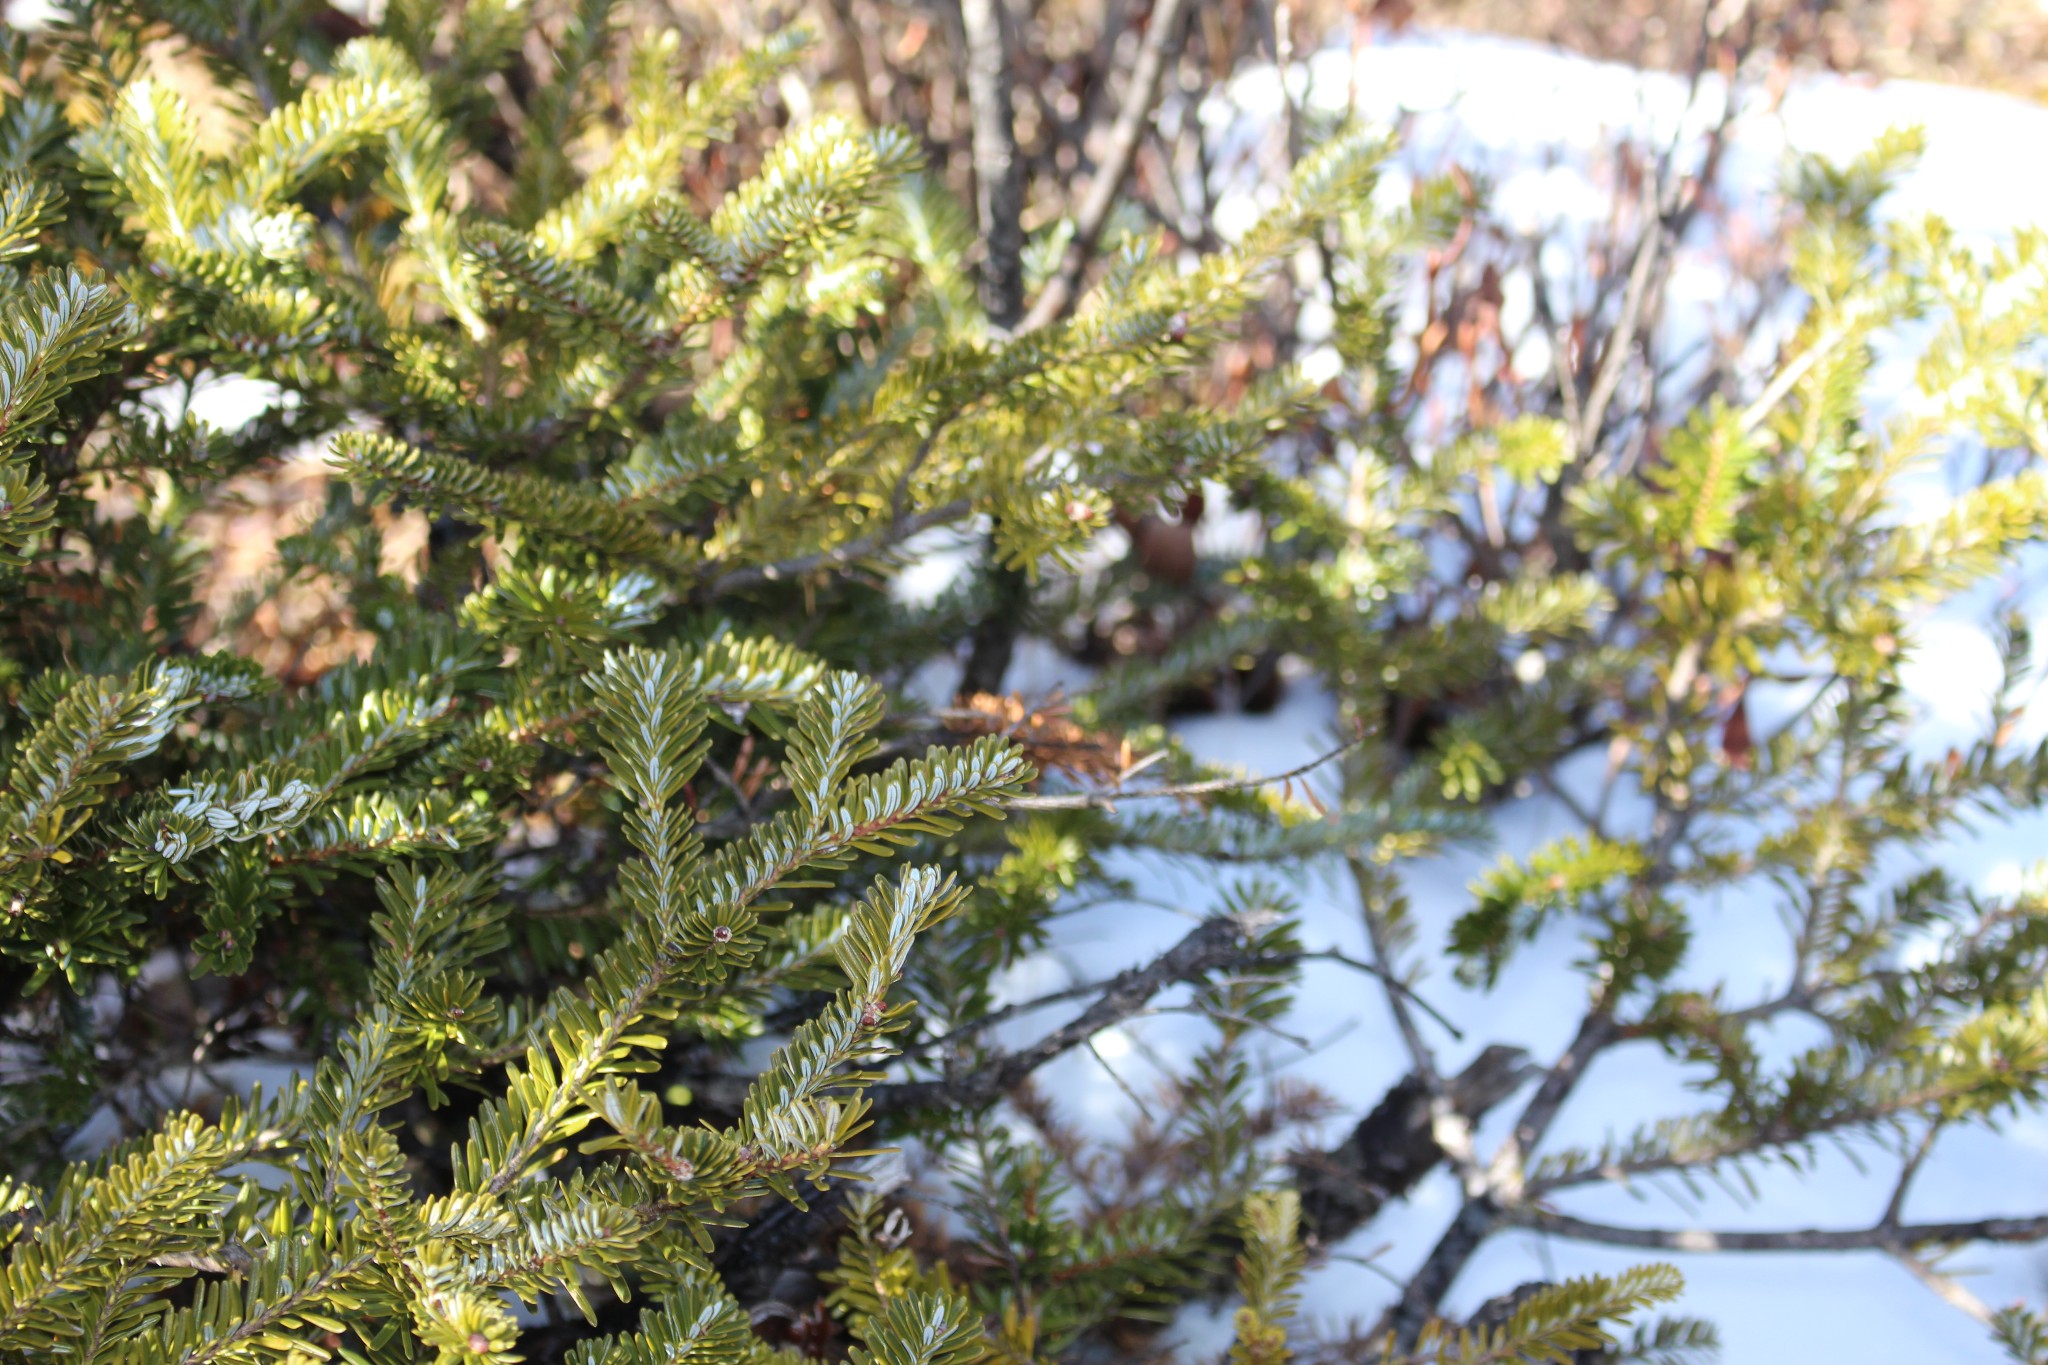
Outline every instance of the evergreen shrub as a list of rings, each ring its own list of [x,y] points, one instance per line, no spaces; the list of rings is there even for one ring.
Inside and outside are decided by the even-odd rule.
[[[2014,740],[2032,656],[2017,618],[1987,733],[1940,758],[1919,755],[1899,682],[1924,607],[1993,576],[2042,531],[2039,240],[1992,258],[1874,210],[1912,139],[1799,173],[1801,322],[1744,402],[1706,401],[1667,427],[1623,402],[1598,355],[1564,359],[1554,401],[1476,403],[1441,441],[1414,438],[1426,358],[1397,306],[1415,262],[1456,233],[1462,192],[1447,179],[1389,208],[1379,132],[1318,124],[1288,184],[1235,239],[1198,253],[1148,230],[1112,233],[1077,307],[993,324],[977,291],[973,218],[908,133],[830,114],[789,122],[771,92],[807,69],[800,32],[700,65],[674,31],[625,28],[603,0],[533,14],[509,0],[391,0],[372,29],[301,0],[82,1],[8,39],[0,85],[0,1133],[0,1357],[41,1361],[974,1362],[1141,1358],[1141,1324],[1202,1295],[1236,1295],[1235,1359],[1693,1359],[1712,1333],[1685,1319],[1626,1326],[1680,1288],[1668,1265],[1527,1288],[1460,1322],[1441,1304],[1475,1247],[1510,1227],[1683,1251],[1689,1234],[1575,1220],[1555,1197],[1611,1177],[1733,1178],[1834,1136],[1903,1146],[2033,1109],[2048,1060],[2040,889],[1991,899],[1904,857],[1961,821],[2040,805],[2048,752]],[[1334,1114],[1254,1066],[1310,962],[1382,982],[1412,1074],[1344,1143],[1318,1151],[1302,1135]],[[1074,907],[1130,895],[1133,853],[1205,868],[1215,897],[1155,960],[1043,1002],[1079,1011],[1020,1042],[1005,973],[1052,946]],[[1349,1345],[1289,1336],[1303,1269],[1440,1164],[1462,1181],[1463,1208],[1379,1328]],[[1508,1038],[1453,1076],[1417,963],[1446,953],[1471,983],[1525,970],[1518,948],[1561,925],[1581,936],[1584,1020],[1566,1055],[1537,1065]],[[1285,782],[1205,770],[1165,730],[1164,698],[1248,680],[1283,656],[1336,700],[1331,757]],[[1204,1020],[1206,1041],[1116,1150],[1067,1128],[1033,1073],[1163,1003]],[[1465,907],[1411,911],[1403,869],[1483,831],[1482,808],[1591,751],[1629,799],[1479,881]],[[1637,1042],[1703,1067],[1705,1104],[1584,1152],[1542,1141],[1595,1054]],[[1025,634],[1072,644],[1177,619],[1160,649],[1103,649],[1094,684],[1061,703],[997,691],[933,697],[930,674]],[[1716,894],[1782,899],[1794,954],[1781,997],[1739,999],[1682,971]],[[326,462],[321,504],[231,602],[211,600],[223,518],[312,452]],[[1279,362],[1219,400],[1213,361],[1296,293],[1315,260],[1336,378]],[[2031,1210],[1997,1225],[1901,1221],[1896,1208],[1868,1231],[1784,1235],[1922,1260],[1934,1246],[2043,1236]],[[1303,942],[1298,881],[1334,866],[1360,902],[1363,947]],[[1862,407],[1879,341],[1911,321],[1933,340],[1894,417]],[[1256,528],[1249,552],[1117,557],[1192,525],[1200,499]],[[1981,451],[1984,476],[1931,520],[1898,492],[1913,465]],[[325,654],[259,648],[290,593],[327,602]],[[1788,1060],[1755,1045],[1755,1030],[1790,1012],[1821,1021],[1823,1040]],[[899,571],[964,544],[969,568],[933,598],[902,592]],[[1514,1094],[1526,1106],[1499,1155],[1475,1151],[1472,1124]],[[262,397],[246,421],[201,420],[226,376]],[[2048,1332],[2017,1311],[2000,1328],[2034,1360]],[[1045,289],[1059,252],[1031,249],[1026,284]]]

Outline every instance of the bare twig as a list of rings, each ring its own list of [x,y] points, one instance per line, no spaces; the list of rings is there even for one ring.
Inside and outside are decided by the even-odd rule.
[[[871,63],[868,57],[861,17],[854,12],[852,0],[829,0],[825,8],[833,16],[838,44],[846,56],[851,80],[864,117],[873,126],[888,122],[877,98]]]
[[[1278,968],[1302,962],[1329,961],[1380,979],[1403,995],[1454,1038],[1462,1040],[1464,1035],[1443,1013],[1405,983],[1385,975],[1378,968],[1336,950],[1317,950],[1278,954],[1259,954],[1247,951],[1212,962],[1205,970],[1240,971],[1262,968]],[[905,1046],[898,1055],[899,1059],[914,1058],[964,1040],[1014,1017],[1113,990],[1128,974],[1109,980],[1083,983],[997,1008],[941,1035]]]
[[[1398,976],[1369,962],[1361,961],[1336,950],[1321,950],[1298,954],[1298,961],[1331,961],[1376,978],[1389,990],[1398,994],[1418,1008],[1455,1040],[1462,1041],[1465,1035],[1452,1021]]]
[[[1576,1036],[1550,1070],[1518,1120],[1508,1146],[1505,1164],[1512,1169],[1510,1194],[1519,1196],[1522,1164],[1548,1131],[1572,1090],[1581,1081],[1592,1058],[1618,1035],[1613,1013],[1601,1001],[1584,1016]]]
[[[1762,426],[1794,387],[1805,379],[1812,369],[1850,338],[1853,329],[1844,324],[1838,323],[1823,330],[1793,362],[1780,369],[1761,393],[1742,413],[1738,421],[1738,430],[1746,437]]]
[[[1575,438],[1583,428],[1583,407],[1572,356],[1572,334],[1570,328],[1557,319],[1550,297],[1550,285],[1538,268],[1541,258],[1540,251],[1532,254],[1532,268],[1536,278],[1533,293],[1536,311],[1549,339],[1552,367],[1559,390],[1566,426]]]
[[[1085,1045],[1090,1054],[1137,1111],[1144,1112],[1148,1107],[1144,1101],[1115,1068],[1101,1050],[1094,1037],[1086,1039]]]
[[[949,1108],[973,1108],[998,1100],[1048,1062],[1144,1008],[1153,997],[1170,986],[1198,979],[1240,961],[1243,941],[1258,927],[1239,915],[1208,918],[1152,962],[1125,971],[1104,984],[1097,999],[1072,1020],[1026,1047],[980,1066],[972,1075],[940,1080],[902,1082],[872,1087],[866,1094],[876,1110],[884,1111],[940,1105]]]
[[[1271,43],[1281,95],[1280,111],[1288,166],[1293,166],[1301,160],[1304,121],[1299,103],[1292,91],[1288,76],[1294,57],[1293,14],[1285,0],[1279,0],[1269,10],[1271,25]]]
[[[1075,217],[1075,230],[1059,268],[1015,329],[1020,335],[1040,328],[1062,317],[1077,299],[1081,283],[1147,127],[1165,68],[1177,56],[1182,39],[1184,0],[1157,0],[1104,156]]]
[[[1394,969],[1392,944],[1371,870],[1357,857],[1346,859],[1359,897],[1359,910],[1365,926],[1375,971],[1385,986],[1387,1003],[1427,1102],[1433,1143],[1452,1163],[1470,1195],[1483,1190],[1483,1176],[1474,1161],[1471,1118],[1461,1111],[1436,1069],[1434,1055],[1409,1012],[1406,992],[1392,988],[1398,978]]]
[[[1019,797],[1006,802],[1008,808],[1026,810],[1097,809],[1112,810],[1121,802],[1151,799],[1184,799],[1232,791],[1240,791],[1289,782],[1308,774],[1356,748],[1363,740],[1353,739],[1293,769],[1269,776],[1214,780],[1134,791],[1119,791]]]
[[[1637,1228],[1606,1224],[1527,1206],[1503,1212],[1502,1222],[1581,1240],[1635,1248],[1704,1253],[1723,1252],[1839,1251],[1876,1250],[1982,1242],[2025,1244],[2048,1239],[2048,1214],[1967,1221],[1840,1229],[1795,1229],[1762,1231]]]
[[[1360,899],[1360,911],[1366,927],[1375,970],[1384,983],[1397,979],[1392,966],[1391,946],[1386,924],[1374,905],[1376,898],[1370,870],[1356,857],[1348,861]],[[1434,1093],[1442,1090],[1441,1080],[1436,1074],[1432,1054],[1407,1010],[1405,999],[1399,992],[1389,992],[1389,1006],[1417,1073]]]
[[[1884,1102],[1855,1106],[1810,1121],[1800,1133],[1783,1130],[1746,1134],[1681,1154],[1668,1153],[1644,1159],[1618,1161],[1527,1181],[1522,1191],[1525,1199],[1535,1199],[1559,1190],[1604,1181],[1625,1181],[1648,1176],[1700,1169],[1791,1142],[1805,1141],[1817,1136],[1881,1123],[1949,1097],[1949,1091],[1921,1087],[1890,1098]]]
[[[1915,1148],[1906,1158],[1886,1208],[1880,1220],[1880,1227],[1899,1228],[1903,1216],[1904,1204],[1916,1176],[1935,1145],[1943,1125],[1937,1120],[1929,1122]]]

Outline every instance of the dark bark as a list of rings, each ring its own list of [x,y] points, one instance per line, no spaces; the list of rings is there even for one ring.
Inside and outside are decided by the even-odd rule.
[[[969,655],[956,694],[964,700],[979,694],[1001,695],[1030,600],[1030,585],[1025,572],[995,563],[995,549],[991,542],[988,575],[991,602],[973,630]]]
[[[1303,1204],[1302,1238],[1311,1249],[1326,1248],[1372,1218],[1388,1203],[1407,1195],[1445,1156],[1430,1132],[1426,1090],[1412,1074],[1397,1084],[1342,1142],[1328,1151],[1292,1159]],[[1017,1054],[965,1082],[921,1082],[875,1087],[869,1093],[883,1111],[935,1104],[990,1102],[1029,1076],[1031,1071],[1103,1025],[1082,1022],[1105,1016],[1126,1017],[1163,987],[1231,964],[1237,933],[1232,920],[1209,920],[1156,962],[1117,977],[1084,1016],[1049,1037],[1066,1040],[1055,1050],[1042,1045]],[[791,1286],[814,1282],[815,1273],[831,1263],[833,1239],[855,1184],[849,1180],[807,1197],[807,1209],[779,1203],[737,1230],[714,1251],[713,1266],[741,1305],[799,1312],[808,1305],[791,1296]],[[1512,1094],[1531,1070],[1523,1049],[1493,1044],[1447,1084],[1447,1093],[1462,1113],[1475,1120]]]
[[[1000,0],[959,0],[971,121],[977,212],[983,247],[980,275],[980,296],[990,324],[1005,335],[1017,326],[1024,313],[1023,236],[1022,221],[1026,189],[1024,165],[1016,142],[1013,117],[1013,61]],[[957,693],[961,696],[1001,693],[1030,594],[1025,573],[997,564],[992,542],[987,572],[993,599],[974,629],[970,655]]]
[[[1310,1245],[1327,1248],[1376,1217],[1386,1204],[1405,1196],[1446,1157],[1432,1131],[1428,1090],[1421,1077],[1411,1074],[1396,1085],[1341,1143],[1326,1151],[1291,1158],[1301,1198],[1304,1238]],[[1446,1085],[1446,1096],[1460,1113],[1474,1121],[1510,1096],[1530,1072],[1526,1051],[1519,1048],[1493,1044]]]
[[[1473,1254],[1501,1224],[1505,1215],[1501,1203],[1491,1192],[1468,1196],[1456,1217],[1407,1286],[1388,1318],[1398,1349],[1411,1349],[1426,1324],[1438,1313],[1442,1301]],[[1573,1040],[1557,1062],[1544,1070],[1544,1079],[1517,1121],[1514,1140],[1523,1161],[1535,1150],[1594,1057],[1615,1038],[1617,1030],[1608,1002],[1602,997],[1587,1011]]]
[[[799,1312],[809,1301],[800,1301],[791,1287],[798,1276],[810,1278],[831,1259],[832,1243],[853,1185],[846,1181],[810,1195],[804,1209],[782,1202],[767,1210],[716,1249],[712,1265],[736,1301],[751,1310],[765,1303],[782,1303]]]
[[[990,322],[1006,332],[1015,325],[1023,313],[1022,222],[1025,193],[1024,168],[1016,143],[1012,111],[1014,62],[1009,49],[1000,0],[959,0],[971,121],[977,208],[984,249],[981,271],[981,297]]]
[[[867,1093],[878,1114],[933,1106],[952,1109],[981,1107],[999,1100],[1049,1061],[1142,1009],[1152,997],[1171,985],[1198,980],[1210,973],[1241,962],[1245,927],[1234,917],[1220,916],[1205,920],[1168,951],[1146,965],[1129,969],[1106,983],[1097,999],[1073,1020],[1026,1047],[981,1066],[971,1074],[939,1080],[902,1082],[874,1087]]]

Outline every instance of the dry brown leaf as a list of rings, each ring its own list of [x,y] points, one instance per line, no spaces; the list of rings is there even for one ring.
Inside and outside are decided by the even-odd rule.
[[[1018,744],[1041,771],[1056,770],[1077,778],[1114,784],[1130,767],[1131,753],[1128,740],[1087,729],[1072,719],[1068,707],[1056,699],[1035,708],[1013,694],[999,695],[979,693],[963,699],[941,714],[947,730],[969,736],[1001,735]]]

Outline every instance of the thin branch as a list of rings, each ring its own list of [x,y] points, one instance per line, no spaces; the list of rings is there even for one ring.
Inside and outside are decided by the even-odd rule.
[[[1122,977],[1083,983],[997,1008],[941,1035],[905,1046],[897,1055],[898,1060],[917,1057],[971,1037],[1012,1018],[1044,1008],[1100,994],[1115,988]],[[1336,950],[1317,950],[1294,953],[1261,955],[1247,952],[1216,963],[1209,970],[1236,971],[1283,967],[1301,962],[1329,961],[1380,979],[1392,989],[1400,992],[1448,1033],[1460,1042],[1465,1035],[1437,1008],[1397,978],[1390,979],[1376,967]]]
[[[1503,1221],[1526,1228],[1581,1240],[1634,1248],[1703,1253],[1724,1252],[1836,1251],[1881,1250],[1978,1242],[2025,1244],[2048,1240],[2048,1214],[1954,1222],[1911,1224],[1844,1229],[1795,1229],[1764,1231],[1637,1228],[1605,1224],[1537,1208],[1519,1207],[1500,1214]]]
[[[1041,995],[994,1009],[942,1034],[905,1046],[897,1055],[897,1060],[914,1058],[965,1040],[1014,1017],[1098,994],[1109,988],[1112,983],[1096,980]]]
[[[1618,319],[1601,352],[1600,360],[1585,394],[1575,441],[1581,459],[1591,460],[1597,450],[1610,403],[1620,383],[1622,371],[1635,345],[1653,280],[1673,241],[1672,222],[1658,208],[1654,187],[1645,194],[1650,212],[1629,273]]]
[[[1840,321],[1822,331],[1794,361],[1780,369],[1760,394],[1742,413],[1738,421],[1738,431],[1746,437],[1763,425],[1786,397],[1821,362],[1852,337],[1853,327]]]
[[[1788,1012],[1799,1011],[1814,1012],[1825,988],[1798,984],[1789,988],[1781,995],[1744,1007],[1723,1012],[1719,1017],[1719,1023],[1738,1026],[1768,1020]]]
[[[1542,786],[1548,794],[1562,805],[1594,835],[1605,837],[1606,831],[1600,814],[1579,801],[1551,770],[1539,770],[1533,774],[1538,784]]]
[[[1882,1103],[1860,1106],[1812,1119],[1799,1131],[1784,1130],[1747,1134],[1692,1151],[1608,1163],[1527,1181],[1522,1192],[1525,1199],[1542,1197],[1555,1191],[1605,1181],[1623,1182],[1641,1177],[1697,1170],[1758,1153],[1766,1149],[1800,1143],[1823,1134],[1874,1125],[1951,1097],[1951,1092],[1941,1088],[1924,1088],[1898,1095]]]
[[[854,12],[852,0],[828,0],[825,8],[833,16],[838,44],[846,56],[851,80],[865,120],[872,126],[880,126],[892,121],[885,114],[876,95],[872,66],[868,56],[861,17]]]
[[[1565,424],[1575,441],[1583,425],[1583,406],[1572,356],[1572,331],[1557,316],[1551,300],[1551,283],[1541,270],[1540,242],[1531,241],[1530,265],[1534,284],[1532,292],[1536,314],[1550,342],[1551,361],[1561,400]]]
[[[1372,873],[1355,857],[1348,857],[1353,882],[1358,886],[1358,911],[1366,923],[1366,937],[1372,946],[1372,969],[1382,982],[1394,982],[1393,948],[1386,933],[1386,924],[1374,909],[1376,893],[1372,887]],[[1416,1073],[1434,1098],[1444,1094],[1444,1081],[1436,1072],[1436,1058],[1407,1010],[1407,1000],[1397,989],[1386,992],[1386,1006],[1392,1011]]]
[[[1336,950],[1320,950],[1293,955],[1302,961],[1326,960],[1337,963],[1376,978],[1391,991],[1397,993],[1425,1013],[1455,1040],[1462,1041],[1465,1035],[1451,1020],[1396,975],[1370,963],[1362,961]]]
[[[1279,0],[1267,9],[1271,27],[1271,44],[1281,96],[1280,115],[1288,164],[1292,166],[1300,160],[1305,123],[1299,101],[1294,96],[1288,76],[1294,61],[1293,15],[1285,0]]]
[[[1050,1061],[1144,1008],[1155,995],[1172,985],[1193,981],[1241,960],[1243,942],[1259,927],[1242,916],[1222,915],[1204,921],[1151,963],[1122,972],[1105,984],[1099,997],[1075,1018],[1027,1047],[979,1065],[972,1075],[936,1080],[902,1082],[871,1087],[865,1094],[878,1112],[922,1107],[973,1108],[996,1101]]]
[[[1085,1045],[1090,1054],[1139,1113],[1145,1113],[1149,1107],[1145,1102],[1115,1068],[1101,1050],[1093,1036],[1086,1040]]]
[[[1924,1162],[1931,1153],[1943,1126],[1939,1119],[1929,1122],[1914,1150],[1906,1158],[1886,1208],[1880,1219],[1880,1226],[1894,1228],[1900,1227],[1905,1202],[1913,1182]]]
[[[1388,1006],[1411,1059],[1412,1067],[1428,1098],[1434,1139],[1457,1168],[1468,1187],[1477,1189],[1481,1180],[1472,1152],[1470,1120],[1455,1107],[1435,1066],[1434,1057],[1408,1009],[1406,993],[1391,988],[1397,978],[1393,968],[1392,949],[1386,925],[1375,904],[1378,898],[1371,871],[1356,857],[1346,859],[1359,897],[1359,907],[1367,932],[1375,975],[1389,987],[1386,992]]]
[[[1593,1057],[1617,1037],[1619,1032],[1613,1015],[1603,999],[1587,1012],[1572,1042],[1550,1070],[1518,1120],[1509,1144],[1508,1163],[1514,1169],[1514,1194],[1519,1194],[1521,1165],[1545,1135],[1570,1094],[1582,1078]]]
[[[1438,1307],[1463,1267],[1499,1223],[1499,1209],[1490,1197],[1467,1198],[1420,1268],[1409,1280],[1405,1291],[1371,1335],[1380,1339],[1390,1330],[1400,1351],[1412,1351],[1426,1325],[1436,1316]]]
[[[1348,753],[1362,743],[1362,738],[1355,738],[1295,768],[1269,776],[1212,780],[1177,786],[1150,788],[1133,792],[1119,791],[1019,797],[1005,803],[1008,808],[1021,810],[1114,809],[1119,802],[1150,799],[1181,799],[1232,791],[1240,791],[1293,781]]]
[[[1062,317],[1077,299],[1080,286],[1148,124],[1164,70],[1177,55],[1182,40],[1184,0],[1157,0],[1112,132],[1108,153],[1103,157],[1075,219],[1075,229],[1057,273],[1043,289],[1015,331],[1022,336]]]
[[[1389,1311],[1382,1330],[1391,1329],[1403,1350],[1412,1347],[1471,1257],[1523,1195],[1521,1170],[1524,1158],[1544,1136],[1594,1056],[1618,1035],[1610,1002],[1603,993],[1589,1008],[1571,1044],[1544,1076],[1544,1080],[1518,1119],[1514,1133],[1493,1161],[1486,1186],[1475,1193],[1470,1190],[1458,1214],[1412,1279],[1400,1301]]]
[[[1023,310],[1022,222],[1025,194],[1024,167],[1016,142],[1012,110],[1014,61],[1004,24],[1000,0],[959,0],[959,15],[965,42],[965,80],[968,89],[978,217],[984,245],[981,273],[981,297],[990,322],[998,329],[1012,329]]]

